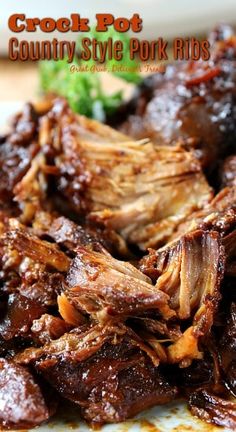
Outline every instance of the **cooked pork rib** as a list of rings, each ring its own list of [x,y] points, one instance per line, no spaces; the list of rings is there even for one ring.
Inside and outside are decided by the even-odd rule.
[[[231,392],[236,396],[236,304],[232,303],[229,316],[227,318],[227,323],[224,329],[223,334],[220,341],[219,347],[220,361],[223,372],[224,378]]]
[[[206,205],[202,210],[193,212],[190,217],[186,217],[185,221],[181,224],[179,224],[178,228],[172,236],[170,240],[175,240],[181,235],[194,230],[198,229],[209,230],[213,230],[218,232],[223,239],[228,234],[232,232],[236,227],[236,187],[226,187],[219,192],[213,199],[213,200]]]
[[[167,65],[165,74],[157,73],[146,78],[136,91],[134,96],[128,104],[121,109],[120,114],[114,116],[110,124],[117,125],[117,120],[120,116],[120,130],[137,139],[149,138],[157,145],[175,145],[181,141],[183,145],[193,149],[196,156],[200,159],[202,164],[209,171],[218,164],[218,159],[235,149],[236,131],[236,75],[235,71],[236,59],[236,39],[234,29],[227,27],[220,27],[210,36],[211,44],[211,57],[209,61],[181,62]]]
[[[175,315],[174,311],[168,306],[168,296],[154,287],[151,283],[150,279],[130,264],[115,259],[107,253],[94,252],[82,247],[77,249],[77,255],[73,261],[67,275],[66,283],[68,288],[65,292],[65,294],[79,310],[91,314],[93,318],[103,322],[119,317],[132,316],[150,310],[157,310],[166,320]]]
[[[192,154],[178,147],[172,149],[168,147],[154,148],[153,144],[147,141],[131,141],[130,138],[92,120],[73,114],[64,100],[56,100],[50,103],[46,112],[36,106],[32,108],[34,115],[28,119],[30,136],[34,143],[34,149],[25,166],[16,162],[22,169],[17,177],[12,174],[7,160],[2,159],[2,170],[7,172],[13,180],[9,185],[9,203],[21,210],[21,221],[30,225],[36,214],[42,209],[51,212],[54,204],[63,202],[63,212],[68,212],[68,207],[80,218],[88,223],[97,225],[105,235],[110,234],[112,245],[117,244],[118,252],[125,251],[122,241],[139,247],[144,250],[151,246],[156,247],[165,243],[181,221],[194,210],[202,208],[212,198],[212,192],[203,175],[199,164]],[[16,152],[30,151],[27,139],[20,134],[15,137],[17,128],[22,131],[27,130],[24,112],[17,120],[15,128],[7,138]],[[0,147],[4,149],[4,143]],[[23,126],[19,127],[21,121]]]
[[[42,148],[50,142],[55,151],[55,163],[59,173],[55,176],[57,188],[66,198],[76,212],[80,214],[86,213],[87,220],[108,228],[119,234],[129,243],[137,245],[142,249],[164,243],[171,235],[178,224],[195,209],[203,207],[211,198],[212,192],[207,184],[197,161],[191,154],[182,149],[164,147],[157,149],[149,142],[143,141],[135,142],[105,126],[100,125],[96,122],[73,114],[66,104],[59,100],[55,102],[54,107],[42,120],[41,129],[41,143]],[[57,124],[57,130],[51,119]]]
[[[41,316],[46,310],[45,306],[43,306],[40,302],[33,299],[28,298],[17,292],[9,295],[8,300],[5,304],[4,311],[1,317],[0,324],[0,334],[2,339],[6,340],[10,340],[17,337],[29,337],[30,332],[33,321],[41,317]]]
[[[68,270],[70,261],[69,257],[59,249],[57,245],[41,240],[31,231],[22,225],[15,219],[9,219],[8,226],[0,238],[1,252],[2,280],[7,282],[3,286],[4,291],[9,293],[17,291],[23,295],[42,304],[50,305],[56,303],[57,293],[59,293],[62,282],[64,278],[63,274]]]
[[[182,235],[188,232],[199,229],[215,231],[219,233],[225,248],[226,258],[226,275],[236,276],[236,187],[234,186],[221,190],[215,197],[203,210],[197,211],[192,213],[191,217],[187,217],[185,221],[181,224],[172,236],[170,240],[176,240]]]
[[[227,158],[226,158],[223,164],[221,171],[221,186],[225,187],[230,186],[236,186],[236,156],[234,155]]]
[[[178,319],[185,320],[191,318],[192,322],[177,341],[168,347],[168,358],[170,362],[186,365],[194,358],[201,358],[202,356],[199,350],[199,339],[208,334],[212,326],[214,317],[220,298],[220,284],[223,276],[225,256],[223,247],[218,233],[214,231],[210,232],[201,230],[191,232],[183,236],[178,240],[157,251],[151,251],[141,262],[141,270],[152,278],[156,282],[155,287],[169,295],[170,299],[169,305],[176,312]]]
[[[189,403],[191,411],[194,415],[207,422],[212,423],[218,426],[222,426],[227,428],[232,431],[236,429],[236,405],[233,401],[225,400],[208,392],[205,390],[198,390],[191,395]]]
[[[33,377],[27,369],[10,361],[4,359],[0,359],[0,423],[3,428],[17,428],[24,429],[36,426],[49,418],[54,413],[49,410],[47,406],[41,390],[39,386],[36,382]]]
[[[136,141],[106,126],[72,113],[64,99],[52,100],[40,105],[28,106],[14,120],[11,132],[0,140],[0,200],[2,204],[0,218],[0,422],[5,427],[32,427],[47,419],[53,411],[45,398],[44,385],[79,406],[82,416],[95,425],[124,420],[153,405],[169,402],[178,394],[177,385],[190,396],[190,406],[195,415],[222,425],[235,427],[235,404],[222,400],[219,395],[229,390],[235,394],[235,313],[233,305],[229,319],[224,309],[224,302],[232,303],[236,271],[236,190],[231,176],[224,175],[226,187],[212,200],[213,192],[206,181],[196,155],[204,167],[215,166],[221,154],[225,156],[234,147],[235,133],[235,36],[223,27],[213,34],[212,61],[208,63],[184,64],[168,67],[165,77],[154,77],[146,81],[140,91],[141,98],[135,115],[141,120],[139,131],[131,129],[146,139]],[[150,247],[162,249],[150,250],[137,267],[140,253]],[[225,162],[225,172],[233,172],[233,163],[231,159]],[[155,138],[155,144],[147,140],[146,135]],[[118,260],[120,256],[132,262]]]
[[[38,111],[32,104],[26,104],[22,112],[15,117],[10,131],[6,136],[2,137],[0,148],[0,200],[2,207],[7,209],[10,207],[12,211],[17,212],[16,203],[16,196],[21,193],[26,196],[26,191],[23,191],[23,186],[26,186],[24,178],[31,178],[30,186],[28,192],[34,192],[33,193],[34,196],[29,197],[29,193],[27,194],[27,198],[31,201],[39,200],[42,191],[36,183],[36,178],[32,179],[32,175],[36,176],[36,167],[38,159],[37,155],[40,149],[38,141],[38,131],[39,119],[42,112]],[[23,180],[22,187],[19,186]]]
[[[43,345],[50,342],[52,340],[57,339],[65,333],[71,329],[71,326],[62,319],[58,317],[48,314],[40,314],[40,318],[34,319],[31,328],[31,332],[34,343],[35,341],[39,345]]]
[[[177,390],[166,381],[159,368],[155,367],[152,362],[153,356],[140,339],[123,325],[115,326],[108,325],[104,327],[97,326],[79,334],[75,332],[69,333],[39,349],[29,349],[17,357],[17,361],[24,364],[34,364],[37,370],[65,397],[80,405],[83,416],[90,422],[94,424],[102,424],[106,422],[118,422],[135,415],[139,411],[154,405],[166,403],[175,397]]]
[[[34,231],[41,237],[46,236],[57,243],[60,246],[71,252],[75,251],[79,244],[94,250],[100,251],[104,249],[115,255],[119,251],[125,255],[126,251],[125,245],[121,238],[109,230],[103,229],[99,229],[99,227],[95,227],[90,224],[86,224],[82,226],[63,216],[58,216],[58,214],[54,214],[44,211],[40,211],[35,214],[33,225]]]

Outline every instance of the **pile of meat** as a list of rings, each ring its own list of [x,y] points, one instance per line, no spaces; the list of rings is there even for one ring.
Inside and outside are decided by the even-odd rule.
[[[151,406],[167,403],[178,397],[185,397],[193,414],[208,422],[236,429],[236,405],[232,398],[236,395],[236,296],[234,292],[236,273],[236,237],[235,122],[235,67],[236,39],[230,29],[224,28],[214,32],[213,58],[209,63],[183,64],[171,67],[181,71],[150,79],[159,84],[151,88],[150,102],[138,101],[143,107],[139,141],[98,122],[74,114],[63,99],[46,100],[33,105],[29,104],[13,120],[10,131],[0,141],[0,373],[0,421],[3,428],[31,428],[47,420],[56,412],[58,404],[65,399],[78,407],[82,417],[95,426],[124,420]],[[207,175],[226,155],[219,171],[218,189],[210,187],[203,171],[203,166]],[[163,106],[173,103],[189,122],[189,127],[170,118],[174,112]],[[151,113],[158,133],[147,133],[145,111]],[[164,137],[168,127],[168,133],[176,131],[174,144]],[[125,121],[131,126],[132,117]],[[201,142],[201,151],[195,150]]]
[[[211,51],[210,61],[177,62],[167,65],[164,74],[159,73],[148,76],[136,89],[133,98],[121,107],[119,113],[109,119],[110,123],[136,139],[149,138],[158,146],[167,145],[173,146],[178,145],[188,149],[192,149],[195,155],[200,161],[210,181],[216,181],[215,176],[218,170],[221,159],[234,152],[236,137],[236,38],[234,29],[226,25],[220,25],[209,36]]]

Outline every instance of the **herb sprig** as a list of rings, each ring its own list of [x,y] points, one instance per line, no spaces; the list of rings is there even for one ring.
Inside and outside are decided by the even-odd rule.
[[[49,92],[57,94],[67,98],[69,104],[74,111],[87,116],[101,121],[105,121],[107,115],[114,113],[120,105],[123,98],[123,92],[122,90],[109,94],[105,92],[102,85],[100,73],[95,73],[89,70],[85,72],[77,72],[71,73],[66,57],[65,59],[57,61],[44,61],[40,63],[40,84],[42,92]],[[93,29],[87,37],[95,38],[99,41],[104,42],[110,37],[114,40],[122,40],[123,44],[123,59],[120,61],[113,60],[107,61],[106,66],[109,71],[115,70],[115,66],[123,66],[126,71],[116,71],[111,73],[119,78],[127,82],[137,84],[141,81],[141,77],[138,71],[138,64],[136,60],[131,60],[129,54],[129,37],[125,34],[118,34],[112,29],[105,33],[98,33]],[[79,48],[74,63],[81,67],[95,65],[95,62],[91,60],[87,62],[80,59]],[[77,45],[80,46],[80,38]]]

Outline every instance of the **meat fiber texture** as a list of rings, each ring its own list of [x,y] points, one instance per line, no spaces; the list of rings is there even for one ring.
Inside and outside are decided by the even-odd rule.
[[[154,144],[147,138],[137,141],[93,120],[73,114],[64,99],[48,99],[36,104],[29,104],[14,118],[10,133],[0,139],[0,201],[1,205],[0,220],[0,409],[0,423],[3,428],[30,428],[48,420],[56,410],[57,402],[66,399],[80,408],[81,416],[94,426],[124,420],[156,404],[164,404],[179,396],[189,399],[190,411],[207,422],[235,428],[235,405],[229,398],[235,394],[235,332],[236,222],[236,191],[234,182],[222,182],[225,187],[217,193],[209,186],[196,155],[180,144],[173,147]],[[225,162],[226,170],[233,172],[233,164]]]
[[[166,145],[175,146],[181,142],[183,146],[192,150],[210,177],[220,160],[227,153],[235,152],[236,124],[236,41],[234,29],[226,25],[222,25],[215,29],[209,36],[209,41],[211,45],[211,55],[209,61],[180,62],[167,65],[165,74],[158,73],[148,76],[135,91],[134,97],[120,108],[120,112],[110,119],[110,123],[116,126],[123,132],[137,139],[149,138],[158,146]]]
[[[39,140],[42,149],[50,144],[52,149],[55,153],[55,177],[56,189],[77,214],[84,214],[87,221],[110,230],[125,241],[127,246],[134,245],[144,250],[150,247],[155,247],[166,242],[181,221],[194,210],[205,206],[212,197],[212,191],[202,173],[200,165],[192,154],[180,148],[173,148],[165,147],[155,148],[152,143],[146,140],[140,141],[134,141],[93,120],[89,120],[83,117],[74,115],[63,101],[56,101],[51,111],[42,118]],[[57,127],[53,126],[56,121]]]

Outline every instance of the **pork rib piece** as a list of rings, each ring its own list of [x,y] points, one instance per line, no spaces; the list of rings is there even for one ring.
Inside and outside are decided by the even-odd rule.
[[[232,303],[229,314],[227,317],[227,322],[225,327],[223,331],[222,337],[221,337],[218,349],[220,358],[220,361],[223,372],[224,379],[228,387],[235,397],[236,395],[236,303]]]
[[[161,356],[163,361],[187,366],[194,359],[202,358],[200,347],[202,339],[208,335],[211,329],[220,298],[220,285],[223,277],[225,264],[225,253],[219,233],[215,231],[206,231],[198,230],[185,235],[178,240],[157,251],[151,250],[147,256],[141,261],[141,271],[151,277],[155,285],[132,265],[112,258],[109,254],[92,251],[84,247],[78,248],[78,253],[72,263],[67,276],[65,296],[74,307],[84,314],[88,314],[93,320],[103,323],[131,317],[136,318],[149,313],[155,319],[152,326],[149,320],[148,325],[154,328],[156,319],[156,328],[167,335],[171,330],[171,325],[174,319],[173,336],[168,337],[169,343],[164,339],[162,346],[145,331],[143,337],[151,346],[155,345],[158,352],[162,349]],[[178,330],[175,324],[180,324],[189,320],[183,331]]]
[[[131,264],[117,260],[107,253],[101,253],[92,251],[83,247],[77,248],[77,255],[73,261],[68,272],[66,280],[66,289],[65,294],[72,303],[81,311],[90,314],[93,318],[103,322],[109,320],[118,318],[123,319],[128,316],[132,316],[154,310],[166,319],[168,319],[176,314],[168,305],[169,296],[154,287],[149,278],[139,271]]]
[[[209,230],[213,230],[219,232],[222,239],[235,230],[236,226],[236,186],[231,187],[227,187],[221,190],[202,210],[193,212],[189,217],[186,217],[185,221],[179,225],[177,230],[173,234],[170,240],[174,240],[183,234],[198,229]]]
[[[5,428],[19,428],[17,429],[30,428],[36,426],[47,420],[53,414],[47,406],[39,385],[35,381],[33,377],[27,369],[10,361],[4,359],[0,359],[0,423]]]
[[[106,422],[117,422],[122,421],[153,405],[164,404],[173,399],[177,393],[176,387],[169,385],[159,368],[155,367],[149,355],[151,350],[146,348],[142,341],[130,330],[123,325],[109,326],[104,327],[96,326],[81,333],[71,332],[39,349],[28,349],[16,358],[19,363],[33,365],[42,376],[65,397],[79,405],[84,418],[91,423],[100,425]]]
[[[209,204],[202,210],[194,212],[181,224],[169,240],[177,240],[181,235],[194,230],[201,229],[205,231],[209,230],[213,231],[217,231],[222,239],[222,242],[225,248],[226,262],[226,274],[229,276],[236,276],[236,186],[227,187],[219,192]]]
[[[223,399],[213,394],[209,393],[209,391],[202,389],[204,390],[198,390],[190,396],[189,404],[191,412],[196,416],[208,423],[212,423],[218,426],[222,426],[228,428],[228,430],[236,430],[236,404],[232,401]]]
[[[168,360],[172,363],[179,363],[186,367],[193,359],[201,358],[202,354],[199,350],[201,339],[208,335],[211,329],[220,298],[220,285],[224,274],[225,258],[225,254],[223,245],[219,235],[216,231],[207,231],[197,230],[184,235],[178,240],[157,251],[151,250],[148,255],[141,260],[140,267],[143,272],[151,277],[156,283],[155,288],[168,294],[170,307],[176,312],[177,316],[180,320],[192,319],[187,328],[180,337],[172,344],[168,348]]]
[[[221,184],[223,187],[232,186],[236,186],[236,156],[234,155],[227,158],[226,158],[221,169]]]
[[[34,108],[31,104],[26,104],[22,112],[16,117],[11,129],[10,133],[3,137],[0,144],[0,204],[6,208],[10,206],[15,207],[15,203],[13,203],[14,192],[13,191],[17,183],[21,181],[24,176],[29,169],[32,161],[39,149],[37,141],[38,116]]]
[[[65,274],[69,267],[70,262],[70,258],[58,248],[57,244],[52,244],[37,237],[32,230],[19,223],[18,219],[8,219],[8,225],[2,226],[2,234],[0,237],[1,250],[0,251],[0,258],[4,291],[8,293],[18,291],[24,296],[37,301],[43,305],[51,305],[56,304],[56,299]]]
[[[181,141],[183,145],[192,149],[208,172],[211,172],[218,162],[219,158],[225,157],[229,153],[235,150],[236,128],[236,75],[235,71],[236,57],[236,38],[234,30],[228,26],[219,28],[210,35],[211,47],[211,57],[209,61],[183,62],[168,65],[164,74],[159,73],[147,77],[135,92],[134,96],[129,103],[121,108],[120,115],[116,113],[111,124],[119,126],[120,130],[137,139],[149,138],[157,145],[175,145]]]
[[[191,153],[179,148],[162,147],[155,149],[152,143],[144,141],[136,142],[95,121],[74,115],[63,100],[57,100],[49,113],[41,119],[40,142],[41,147],[50,146],[55,155],[55,163],[59,173],[55,177],[58,191],[66,198],[76,212],[80,214],[85,214],[87,220],[114,231],[122,236],[126,241],[145,249],[150,246],[155,247],[166,241],[180,222],[195,209],[203,207],[212,197],[212,193],[201,171],[200,165]]]

